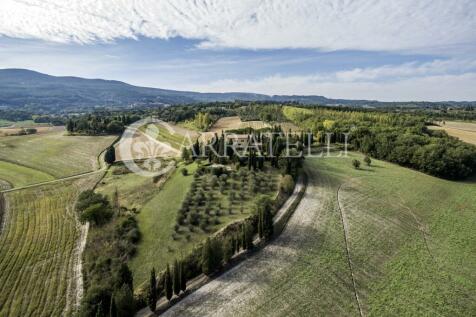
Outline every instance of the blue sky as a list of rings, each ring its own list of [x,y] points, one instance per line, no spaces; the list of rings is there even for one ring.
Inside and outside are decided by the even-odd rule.
[[[253,1],[151,1],[147,0],[131,2],[106,0],[90,1],[73,0],[68,7],[60,0],[22,2],[15,0],[4,0],[0,6],[0,68],[27,68],[55,75],[69,75],[120,80],[137,85],[182,90],[207,91],[243,91],[273,94],[313,94],[336,98],[395,100],[476,100],[476,5],[474,1],[459,0],[453,1],[376,1],[366,0],[344,1],[311,0]]]

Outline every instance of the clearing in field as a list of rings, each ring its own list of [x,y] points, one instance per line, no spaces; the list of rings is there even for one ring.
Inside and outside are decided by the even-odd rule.
[[[81,240],[85,238],[85,227],[79,225],[77,218],[73,210],[74,203],[79,192],[91,186],[96,180],[97,176],[92,175],[75,181],[67,181],[3,194],[5,199],[0,235],[0,316],[72,316],[81,294]]]
[[[143,237],[139,244],[136,256],[131,260],[129,264],[134,274],[135,286],[141,286],[147,279],[153,266],[159,271],[165,268],[167,263],[171,264],[175,258],[185,255],[198,243],[230,223],[244,218],[250,215],[253,201],[259,191],[249,191],[248,187],[253,190],[251,176],[244,168],[242,174],[229,177],[225,185],[220,189],[218,181],[214,182],[210,173],[194,176],[197,167],[196,163],[186,166],[190,175],[185,176],[180,173],[181,166],[174,172],[161,189],[150,201],[146,203],[137,216],[139,227]],[[190,203],[190,213],[198,213],[202,221],[208,219],[204,228],[202,223],[193,225],[189,224],[179,226],[175,229],[177,222],[177,215],[189,191],[192,198],[204,194],[205,203]],[[266,191],[262,193],[274,197],[277,192],[278,175],[276,171],[270,169],[266,172],[257,172],[255,176],[256,182],[260,181]],[[243,181],[247,186],[241,186]],[[243,188],[242,192],[237,188]],[[232,196],[231,191],[236,194]]]
[[[108,146],[113,142],[116,136],[66,136],[63,131],[54,131],[54,132],[36,135],[0,137],[0,160],[28,167],[58,178],[74,175],[91,171],[99,168],[98,155]]]
[[[305,168],[309,176],[308,188],[300,204],[281,235],[256,255],[206,285],[167,311],[164,316],[290,316],[315,315],[330,316],[386,316],[393,315],[464,316],[476,311],[476,278],[473,273],[476,266],[476,235],[474,229],[476,225],[476,184],[472,182],[457,183],[439,179],[378,160],[370,167],[354,170],[350,160],[363,157],[357,153],[348,158],[306,158]]]
[[[456,137],[464,142],[476,145],[476,123],[466,122],[456,122],[446,121],[444,125],[441,121],[439,126],[429,126],[430,129],[439,130],[443,130],[447,132],[451,136]]]

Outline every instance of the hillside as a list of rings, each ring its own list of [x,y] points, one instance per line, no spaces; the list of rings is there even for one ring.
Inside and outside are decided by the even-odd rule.
[[[305,104],[315,104],[380,107],[396,105],[392,103],[365,100],[330,99],[322,96],[276,95],[272,96],[261,94],[236,92],[220,93],[203,93],[150,88],[134,86],[120,81],[97,79],[88,79],[76,77],[62,77],[52,76],[25,69],[0,69],[0,106],[17,107],[28,106],[48,111],[55,110],[76,110],[80,107],[111,106],[127,106],[133,104],[176,104],[221,101],[223,102],[239,100],[254,101],[294,102]],[[395,103],[404,106],[437,106],[441,103]],[[464,106],[469,104],[473,105],[476,103],[459,103],[449,102],[453,106]]]
[[[306,158],[305,169],[309,177],[309,184],[303,199],[282,234],[257,254],[218,277],[167,311],[163,316],[312,316],[465,316],[475,311],[474,285],[475,279],[472,269],[475,265],[474,249],[475,239],[474,231],[475,215],[473,210],[476,188],[474,182],[463,183],[446,181],[381,161],[373,161],[372,166],[357,170],[352,168],[351,159],[363,157],[359,154],[351,154],[350,158]]]

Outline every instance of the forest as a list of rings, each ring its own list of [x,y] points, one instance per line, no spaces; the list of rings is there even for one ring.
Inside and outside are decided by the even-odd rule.
[[[332,133],[331,142],[343,142],[345,133],[349,133],[348,140],[354,149],[376,158],[399,164],[435,176],[450,179],[463,179],[476,173],[476,147],[465,143],[449,135],[443,131],[433,131],[426,128],[431,122],[429,117],[424,115],[387,113],[381,112],[361,111],[353,109],[332,109],[321,107],[308,107],[304,108],[290,107],[283,107],[284,114],[299,126],[311,130],[320,142],[324,142],[326,133]]]

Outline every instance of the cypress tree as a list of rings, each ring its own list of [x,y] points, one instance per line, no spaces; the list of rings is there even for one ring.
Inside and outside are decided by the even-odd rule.
[[[119,289],[121,288],[123,284],[125,284],[129,287],[132,292],[133,290],[133,277],[132,273],[127,265],[128,264],[122,263],[117,272],[116,277],[116,288]]]
[[[261,209],[260,209],[258,213],[258,235],[260,239],[263,238],[263,213]]]
[[[202,254],[201,258],[202,272],[207,275],[211,274],[213,269],[212,264],[212,257],[211,242],[209,237],[206,241],[202,248]]]
[[[157,284],[155,268],[152,268],[150,278],[149,284],[148,301],[148,305],[151,311],[154,312],[156,308],[157,298]]]
[[[235,253],[238,253],[240,251],[241,247],[241,242],[240,244],[241,240],[240,237],[239,232],[236,232],[235,235]]]
[[[117,311],[117,307],[116,305],[114,296],[111,296],[111,301],[109,315],[111,317],[118,317]]]
[[[223,260],[225,264],[229,262],[234,253],[234,248],[233,244],[232,239],[228,238],[225,241],[223,251]]]
[[[237,252],[236,249],[236,244],[235,237],[233,234],[231,237],[231,238],[232,255],[233,255]]]
[[[186,290],[187,275],[186,273],[185,262],[182,260],[180,263],[180,287],[181,291],[185,292]]]
[[[106,151],[104,159],[107,164],[112,164],[114,163],[116,159],[115,154],[115,148],[112,146],[110,146]]]
[[[273,221],[273,217],[270,210],[269,206],[266,206],[262,213],[263,213],[263,220],[262,224],[263,228],[263,235],[266,239],[270,239],[272,236],[274,232]]]
[[[121,288],[115,291],[114,295],[116,303],[118,316],[132,316],[134,313],[136,308],[132,291],[126,284],[123,284]]]
[[[251,224],[246,223],[243,227],[243,248],[247,250],[251,250],[253,247],[253,230]]]
[[[167,300],[171,301],[169,300],[172,298],[173,294],[173,290],[172,279],[169,265],[167,264],[165,276],[165,292]]]
[[[212,247],[212,270],[214,271],[221,267],[222,266],[223,258],[223,251],[222,244],[217,240],[213,240],[211,245]]]
[[[173,273],[173,291],[175,295],[179,295],[181,286],[180,283],[180,268],[177,258],[174,262]]]
[[[97,309],[95,317],[105,317],[105,315],[103,311],[102,304],[102,300],[99,304],[98,308]]]

